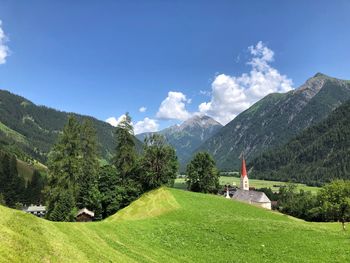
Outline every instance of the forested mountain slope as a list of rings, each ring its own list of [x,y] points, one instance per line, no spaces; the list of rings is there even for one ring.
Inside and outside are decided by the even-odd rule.
[[[219,168],[225,170],[239,170],[239,156],[243,151],[246,158],[250,160],[267,150],[285,143],[290,139],[306,128],[326,118],[332,111],[350,98],[350,82],[329,77],[325,75],[318,73],[299,88],[284,94],[270,94],[239,115],[199,147],[198,151],[207,151],[213,155]]]
[[[350,179],[350,100],[332,112],[327,119],[307,129],[284,145],[275,149],[273,149],[252,160],[250,164],[253,168],[251,174],[254,178],[301,182],[311,184],[319,184],[333,180],[337,178]]]
[[[113,133],[114,127],[107,123],[96,119],[92,117],[59,111],[43,106],[38,106],[26,99],[4,90],[0,90],[0,144],[4,148],[20,157],[23,152],[28,156],[42,162],[46,161],[48,153],[67,120],[69,115],[73,115],[80,121],[85,118],[91,119],[97,132],[101,155],[108,159],[114,148],[114,144]],[[137,139],[139,149],[141,144]]]

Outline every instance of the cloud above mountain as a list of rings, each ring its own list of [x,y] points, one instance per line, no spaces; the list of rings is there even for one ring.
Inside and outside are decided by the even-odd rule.
[[[208,115],[212,117],[223,124],[226,124],[234,118],[240,113],[265,96],[274,92],[286,92],[292,89],[293,82],[285,75],[281,75],[277,69],[273,68],[270,64],[274,59],[274,52],[270,49],[261,41],[254,46],[250,46],[248,49],[252,58],[246,63],[251,66],[251,71],[238,76],[232,76],[224,74],[217,75],[212,83],[211,88],[212,88],[210,101],[201,103],[198,108],[201,113]]]
[[[168,96],[163,100],[156,115],[157,118],[165,120],[172,120],[170,119],[179,120],[183,120],[181,121],[188,119],[191,115],[186,109],[186,104],[190,103],[191,101],[192,100],[186,98],[186,95],[181,92],[177,92],[171,91],[169,93],[168,91]]]
[[[134,123],[135,134],[158,131],[160,126],[161,121],[166,120],[185,121],[195,114],[208,115],[224,125],[234,119],[238,114],[247,109],[259,100],[271,93],[279,92],[283,93],[292,89],[293,81],[285,75],[282,74],[270,64],[274,61],[274,52],[261,41],[255,45],[248,47],[250,58],[246,64],[251,67],[250,71],[237,76],[224,74],[217,74],[211,84],[211,91],[206,91],[200,90],[199,94],[207,97],[208,101],[198,104],[198,112],[189,112],[187,106],[192,102],[185,94],[179,91],[169,91],[166,98],[162,101],[154,118],[147,117],[140,121]],[[123,115],[118,118],[112,117],[105,121],[116,127]],[[138,109],[142,113],[146,111],[145,106]]]
[[[5,34],[3,29],[2,28],[2,22],[0,19],[0,64],[2,64],[6,63],[6,59],[9,54],[9,49],[6,43],[8,40],[7,36]]]
[[[139,121],[134,125],[134,133],[137,134],[143,133],[146,132],[155,132],[159,130],[159,125],[157,121],[158,120],[151,119],[147,117],[143,119],[145,120]]]
[[[146,132],[155,132],[159,130],[159,125],[157,120],[146,117],[144,120],[139,121],[135,123],[132,122],[132,124],[134,129],[134,133],[137,134],[138,134]],[[118,125],[126,116],[127,115],[123,114],[121,116],[117,118],[115,117],[111,117],[107,119],[106,118],[106,122],[110,124],[115,127],[119,126]]]

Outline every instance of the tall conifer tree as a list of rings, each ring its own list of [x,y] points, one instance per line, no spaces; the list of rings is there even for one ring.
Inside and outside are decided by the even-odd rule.
[[[48,207],[47,217],[52,220],[60,221],[63,217],[65,222],[66,221],[71,219],[70,215],[75,205],[79,189],[77,182],[79,178],[81,165],[80,136],[80,126],[77,120],[72,115],[65,126],[61,135],[49,155],[48,168],[49,166],[49,177],[47,193]],[[58,211],[63,214],[59,217],[57,215]],[[64,209],[63,204],[67,204]]]
[[[113,161],[114,164],[121,176],[123,181],[129,177],[135,167],[136,161],[136,154],[133,128],[131,118],[127,112],[122,120],[118,125],[115,131],[116,147],[116,152]]]

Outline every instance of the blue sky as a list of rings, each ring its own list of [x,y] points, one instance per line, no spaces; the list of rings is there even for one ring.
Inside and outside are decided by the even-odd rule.
[[[0,47],[0,88],[22,95],[36,103],[67,111],[90,115],[102,120],[112,117],[117,119],[126,111],[130,112],[138,132],[163,128],[182,121],[197,112],[210,115],[224,124],[269,92],[282,92],[299,86],[308,78],[319,72],[343,79],[350,79],[350,1],[190,1],[29,1],[0,0],[0,11],[1,29],[7,37],[0,37],[0,46],[6,47],[6,57],[1,58]],[[138,111],[142,107],[148,108],[143,112]]]

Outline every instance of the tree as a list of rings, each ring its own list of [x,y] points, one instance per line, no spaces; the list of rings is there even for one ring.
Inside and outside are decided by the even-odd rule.
[[[126,112],[125,116],[118,125],[115,131],[116,149],[115,155],[113,159],[113,163],[119,172],[123,180],[127,179],[132,174],[135,167],[136,161],[136,154],[135,143],[133,134],[133,128],[130,115]]]
[[[73,190],[71,186],[66,189],[62,189],[54,195],[55,199],[56,200],[51,200],[48,205],[48,212],[47,217],[52,221],[74,221],[76,210]]]
[[[319,211],[324,214],[326,221],[338,221],[342,223],[343,230],[345,230],[345,223],[350,220],[350,181],[336,180],[331,183],[324,186],[320,191],[318,196],[321,204]]]
[[[44,181],[41,174],[36,170],[34,170],[31,181],[29,183],[28,181],[26,192],[26,201],[32,204],[38,204],[42,203],[43,199],[42,192],[44,185]]]
[[[80,149],[81,153],[80,170],[79,178],[77,183],[79,184],[79,191],[77,195],[77,204],[78,208],[87,208],[95,212],[95,218],[99,219],[101,215],[100,193],[98,189],[98,171],[99,167],[98,152],[97,133],[93,126],[92,120],[84,120],[81,126],[80,131]]]
[[[99,171],[99,183],[98,185],[101,195],[102,217],[105,218],[113,214],[119,210],[121,206],[120,204],[122,197],[118,193],[118,187],[122,186],[121,178],[117,171],[115,167],[111,165],[107,165],[102,167]]]
[[[10,207],[15,207],[17,202],[23,203],[25,184],[24,179],[18,175],[17,166],[17,161],[16,156],[5,153],[0,153],[0,194],[2,192],[5,203]]]
[[[186,169],[187,177],[187,181],[188,189],[192,191],[198,192],[209,193],[216,193],[219,187],[219,175],[215,165],[215,162],[211,156],[206,152],[198,152],[187,166],[187,171]]]
[[[77,183],[80,175],[81,161],[80,138],[80,126],[76,119],[70,116],[67,123],[63,128],[63,132],[60,136],[57,143],[53,147],[49,155],[48,166],[49,170],[48,179],[48,189],[47,187],[46,192],[48,203],[48,207],[47,218],[51,220],[61,221],[57,219],[62,219],[65,221],[73,219],[69,216],[76,205],[76,201],[79,190],[79,184]],[[58,212],[63,213],[63,215],[59,217]],[[62,206],[66,205],[65,208]],[[72,195],[71,197],[67,195]]]
[[[178,163],[176,155],[174,148],[167,144],[165,140],[164,136],[157,134],[153,134],[146,138],[144,142],[144,152],[141,161],[141,168],[142,172],[141,176],[141,180],[144,190],[150,190],[158,187],[162,185],[172,185],[176,177],[178,169]]]

